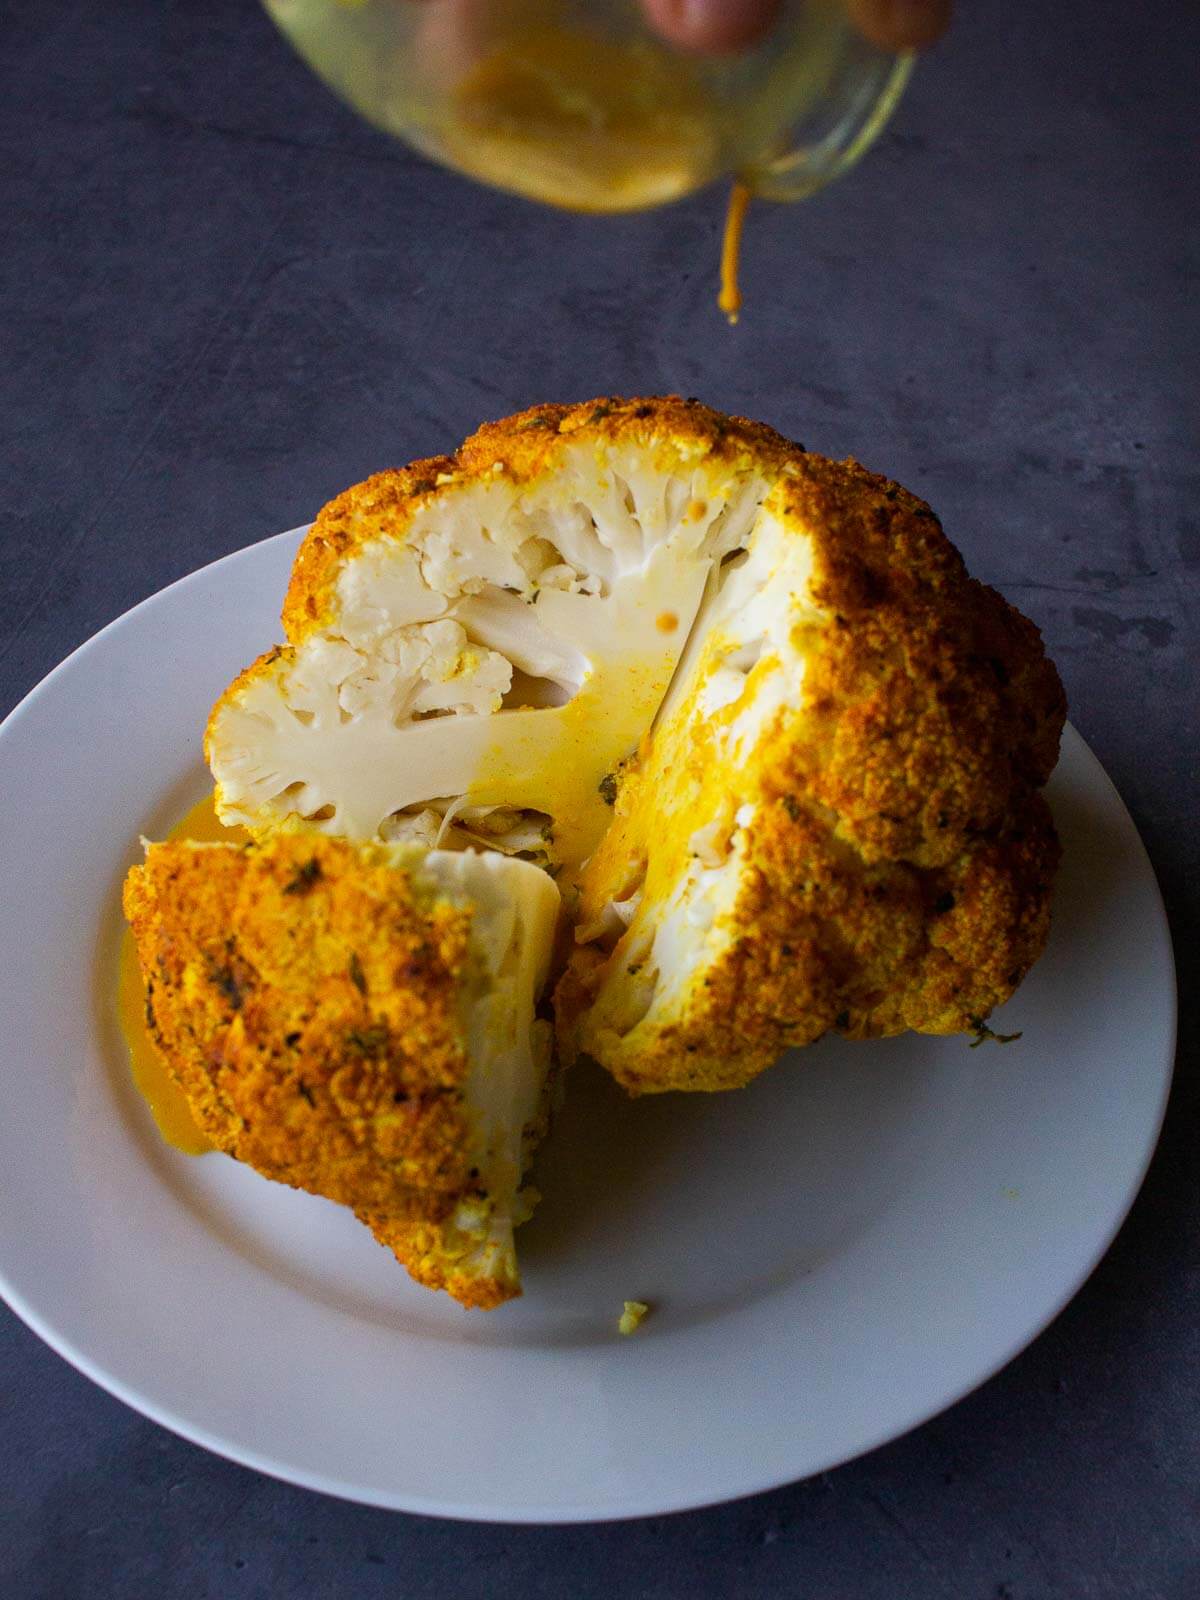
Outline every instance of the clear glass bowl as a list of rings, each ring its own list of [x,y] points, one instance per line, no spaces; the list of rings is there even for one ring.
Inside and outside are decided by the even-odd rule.
[[[911,57],[887,55],[852,29],[843,0],[786,0],[775,28],[761,46],[734,56],[703,57],[675,49],[651,32],[635,0],[264,0],[267,10],[307,63],[365,118],[435,159],[503,189],[558,206],[593,212],[635,210],[678,199],[724,174],[735,173],[757,193],[776,199],[800,199],[844,172],[876,136],[897,101],[911,69]]]

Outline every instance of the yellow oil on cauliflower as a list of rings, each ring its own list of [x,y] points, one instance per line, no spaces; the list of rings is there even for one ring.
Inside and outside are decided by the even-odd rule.
[[[454,453],[370,478],[327,505],[299,549],[283,611],[285,641],[243,672],[214,707],[205,741],[221,817],[276,848],[405,846],[428,859],[508,863],[561,889],[568,933],[555,941],[544,917],[538,966],[551,972],[559,1061],[586,1050],[634,1093],[744,1085],[784,1050],[834,1030],[859,1038],[901,1031],[976,1032],[1027,972],[1045,942],[1058,841],[1040,792],[1055,761],[1065,702],[1035,627],[970,576],[927,505],[858,465],[817,458],[763,426],[671,397],[541,407],[483,428]],[[397,1253],[463,1299],[470,1272],[445,1272],[447,1211],[392,1219],[410,1231]],[[478,1240],[484,1222],[467,1209],[468,1234]]]

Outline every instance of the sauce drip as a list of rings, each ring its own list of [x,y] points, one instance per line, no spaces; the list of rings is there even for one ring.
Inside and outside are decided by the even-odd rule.
[[[739,282],[740,251],[745,218],[751,196],[750,188],[743,181],[735,181],[731,190],[724,232],[720,265],[720,288],[717,304],[731,325],[738,323],[742,300]]]
[[[148,1031],[145,1012],[145,991],[132,932],[126,927],[121,946],[117,1001],[119,1022],[130,1054],[130,1069],[135,1086],[147,1102],[163,1140],[185,1154],[201,1154],[214,1148],[194,1121],[187,1100],[170,1075]],[[198,803],[170,830],[169,838],[207,842],[244,842],[248,836],[241,828],[226,828],[217,819],[211,794]]]

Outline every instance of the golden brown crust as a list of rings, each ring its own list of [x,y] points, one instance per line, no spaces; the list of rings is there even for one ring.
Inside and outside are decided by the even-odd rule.
[[[211,709],[204,733],[204,753],[206,761],[212,763],[212,744],[213,732],[227,707],[236,706],[245,689],[278,662],[290,667],[295,652],[286,646],[275,646],[259,656],[236,676],[219,697]]]
[[[333,599],[333,586],[342,563],[363,544],[378,536],[402,537],[418,504],[436,491],[436,478],[454,470],[453,457],[437,457],[415,462],[403,468],[382,471],[340,493],[322,509],[297,551],[281,614],[285,635],[295,645],[327,622]]]
[[[970,578],[932,510],[909,492],[851,461],[836,463],[808,455],[786,479],[788,514],[814,539],[814,598],[833,615],[834,627],[825,629],[804,680],[804,726],[790,729],[792,782],[836,815],[838,836],[853,844],[866,860],[900,859],[931,867],[952,861],[968,840],[1000,824],[1015,798],[1045,783],[1056,761],[1066,699],[1035,627],[993,590]]]
[[[445,1291],[468,1309],[491,1310],[522,1293],[516,1279],[464,1271],[455,1257],[451,1228],[442,1222],[422,1220],[402,1221],[359,1209],[357,1215],[370,1229],[380,1244],[392,1252],[414,1280],[428,1289]]]
[[[147,988],[147,1015],[154,1040],[209,1139],[270,1178],[391,1218],[438,1219],[469,1187],[469,1135],[462,1102],[467,1065],[456,1010],[459,979],[466,959],[469,913],[440,902],[424,905],[382,848],[286,833],[264,844],[198,846],[181,843],[150,845],[145,863],[127,875],[124,898]]]
[[[822,823],[806,813],[768,812],[755,839],[754,868],[732,916],[740,932],[730,952],[709,967],[697,996],[678,1022],[655,1031],[627,1052],[618,1040],[588,1039],[607,1067],[634,1093],[681,1089],[718,1090],[741,1086],[773,1063],[784,1048],[809,1045],[831,1029],[859,1039],[916,1031],[939,1035],[976,1031],[994,1007],[1008,998],[1040,954],[1048,931],[1051,883],[1059,848],[1043,801],[1034,796],[1019,825],[972,846],[945,873],[926,873],[902,863],[851,864]]]
[[[751,456],[763,465],[796,456],[802,450],[765,425],[719,413],[695,401],[673,396],[642,398],[603,397],[575,405],[541,405],[480,427],[453,455],[431,458],[379,473],[345,491],[323,508],[299,549],[281,616],[289,642],[296,645],[331,619],[337,575],[345,561],[366,542],[381,536],[402,541],[418,506],[453,491],[456,482],[498,472],[521,484],[551,471],[566,439],[637,443],[651,449],[660,444],[694,447],[698,453],[732,463]]]

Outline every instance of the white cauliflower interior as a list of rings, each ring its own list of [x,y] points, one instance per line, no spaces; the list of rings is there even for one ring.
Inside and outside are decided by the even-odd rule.
[[[628,445],[567,442],[554,472],[523,486],[502,475],[452,480],[418,506],[402,540],[380,536],[358,550],[338,574],[333,620],[296,647],[250,673],[217,710],[208,734],[221,819],[260,831],[298,822],[336,835],[495,849],[574,871],[588,857],[611,819],[600,784],[635,748],[659,709],[701,609],[714,596],[723,562],[749,541],[767,485],[750,466],[737,473],[682,450],[669,471]]]
[[[749,865],[748,850],[758,805],[755,752],[782,710],[798,702],[810,644],[829,619],[811,598],[812,549],[809,541],[780,526],[767,503],[760,509],[745,551],[726,564],[700,617],[660,715],[657,735],[662,786],[657,792],[663,836],[673,836],[676,848],[659,849],[660,868],[649,882],[622,882],[620,895],[575,928],[576,943],[596,942],[619,954],[596,998],[592,1026],[626,1036],[634,1049],[638,1026],[648,1032],[678,1015],[704,974],[739,934],[732,912]],[[686,757],[697,749],[705,751],[703,781],[698,785]]]
[[[545,1090],[551,1052],[551,1024],[536,1017],[537,1002],[546,979],[560,897],[551,879],[534,865],[495,854],[432,851],[421,860],[418,871],[437,896],[472,908],[468,978],[460,998],[460,1015],[470,1066],[465,1098],[473,1131],[472,1159],[481,1174],[488,1198],[462,1200],[445,1232],[444,1255],[464,1277],[494,1279],[515,1289],[519,1281],[512,1229],[528,1216],[532,1204],[519,1192],[523,1173],[545,1119]]]

